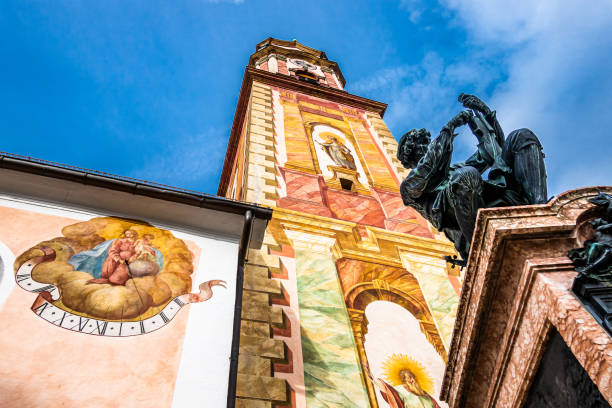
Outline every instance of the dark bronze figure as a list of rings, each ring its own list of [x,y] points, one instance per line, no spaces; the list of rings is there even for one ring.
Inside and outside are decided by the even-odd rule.
[[[594,227],[594,235],[593,239],[587,240],[582,248],[573,249],[569,251],[568,256],[573,262],[580,277],[602,282],[609,282],[612,286],[612,196],[601,192],[595,197],[588,200],[600,207],[604,210],[604,216],[600,218],[596,218],[588,222]]]
[[[467,110],[460,112],[445,125],[438,136],[432,141],[429,131],[412,129],[399,139],[398,158],[405,167],[412,170],[401,185],[401,194],[405,205],[413,207],[451,240],[465,262],[468,256],[477,213],[480,208],[547,203],[546,174],[541,144],[535,134],[528,129],[519,129],[511,132],[506,139],[494,112],[476,96],[461,94],[458,99]],[[479,143],[477,151],[463,163],[451,164],[455,128],[468,124]],[[483,180],[483,174],[489,169],[487,180]],[[454,264],[463,264],[453,260]]]
[[[602,327],[612,336],[612,209],[612,196],[601,192],[597,196],[588,200],[597,206],[600,213],[604,213],[601,217],[588,221],[594,228],[593,238],[585,241],[583,247],[570,250],[568,254],[573,263],[578,274],[573,283],[572,288],[573,292]]]

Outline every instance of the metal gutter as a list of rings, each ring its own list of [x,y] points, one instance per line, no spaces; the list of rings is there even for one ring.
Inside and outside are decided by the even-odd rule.
[[[236,214],[244,214],[248,211],[252,211],[253,217],[265,220],[270,220],[272,216],[272,210],[265,207],[224,198],[158,184],[104,173],[72,166],[57,164],[11,154],[0,151],[0,168],[75,182],[87,185],[119,191],[203,208]]]
[[[227,408],[234,408],[235,406],[237,387],[237,375],[239,351],[241,323],[242,300],[244,281],[244,265],[247,260],[247,253],[251,236],[253,222],[254,218],[250,209],[245,214],[245,220],[239,247],[238,254],[238,259],[236,283],[235,308],[234,312],[233,331],[230,359],[230,367],[227,398]]]

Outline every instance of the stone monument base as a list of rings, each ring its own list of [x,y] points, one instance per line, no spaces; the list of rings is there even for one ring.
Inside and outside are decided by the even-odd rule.
[[[572,248],[580,247],[588,236],[587,221],[594,217],[593,206],[587,200],[601,191],[612,194],[612,187],[591,187],[566,192],[545,205],[482,209],[479,213],[466,272],[440,398],[448,402],[450,408],[461,407],[569,407],[574,406],[607,407],[612,401],[612,339],[571,291],[576,273],[567,253]]]

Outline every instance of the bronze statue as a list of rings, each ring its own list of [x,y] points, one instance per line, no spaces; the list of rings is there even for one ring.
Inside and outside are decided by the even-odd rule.
[[[530,129],[519,129],[511,132],[506,139],[495,113],[476,96],[461,94],[458,99],[467,110],[460,112],[446,124],[433,141],[427,129],[412,129],[400,138],[397,156],[405,168],[413,169],[401,184],[401,194],[405,205],[413,207],[451,240],[464,261],[450,261],[463,266],[468,256],[477,214],[479,208],[547,203],[546,174],[541,143]],[[455,129],[467,124],[479,142],[477,151],[464,162],[451,164]],[[487,180],[483,180],[483,174],[489,169]]]

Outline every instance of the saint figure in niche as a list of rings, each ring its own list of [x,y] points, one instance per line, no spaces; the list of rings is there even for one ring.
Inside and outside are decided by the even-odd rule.
[[[356,170],[356,167],[354,159],[349,148],[344,144],[333,134],[322,134],[323,143],[317,141],[326,153],[337,166],[348,169]]]
[[[433,381],[426,368],[416,361],[404,354],[393,354],[386,359],[382,365],[383,371],[386,381],[380,378],[374,378],[368,368],[364,367],[366,373],[381,393],[384,400],[388,403],[390,408],[441,408],[431,395],[434,391],[433,386]]]

